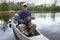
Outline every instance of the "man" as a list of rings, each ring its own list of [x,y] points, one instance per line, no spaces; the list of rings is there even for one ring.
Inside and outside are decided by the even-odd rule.
[[[19,13],[19,24],[25,24],[25,28],[20,26],[20,29],[26,29],[29,35],[32,35],[33,34],[33,32],[35,30],[36,26],[35,25],[31,23],[31,13],[28,11],[28,5],[26,3],[23,4],[22,11]],[[23,31],[25,31],[23,30]],[[33,29],[34,29],[34,30]]]
[[[19,20],[23,21],[26,20],[28,21],[24,21],[26,22],[24,23],[29,22],[31,21],[31,14],[28,10],[28,7],[26,3],[24,3],[22,9],[22,10],[19,14]]]

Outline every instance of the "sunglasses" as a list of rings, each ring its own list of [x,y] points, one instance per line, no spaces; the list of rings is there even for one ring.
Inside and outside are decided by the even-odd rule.
[[[22,6],[25,7],[27,7],[27,5]]]

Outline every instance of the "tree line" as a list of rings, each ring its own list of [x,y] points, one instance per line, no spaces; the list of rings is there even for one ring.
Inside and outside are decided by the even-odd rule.
[[[22,7],[23,3],[26,3],[24,2],[15,2],[17,3],[12,2],[6,3],[8,2],[2,2],[4,3],[0,3],[0,11],[18,11],[22,10]],[[42,5],[39,5],[37,6],[33,4],[29,4],[28,2],[29,8],[29,10],[32,11],[60,11],[60,6],[57,6],[53,4],[52,5],[47,7]]]
[[[18,11],[22,10],[22,7],[23,3],[26,3],[24,2],[18,2],[16,3],[12,2],[6,3],[8,2],[2,2],[4,3],[0,3],[0,11]],[[51,11],[58,12],[60,11],[60,6],[55,6],[57,5],[53,4],[52,5],[47,7],[42,5],[39,5],[37,6],[33,4],[29,4],[28,2],[29,10],[32,11],[39,11],[37,12],[44,11],[49,11],[53,12]],[[6,15],[8,16],[4,15],[0,15],[0,19],[2,19],[6,21],[7,22],[11,16],[12,15]]]

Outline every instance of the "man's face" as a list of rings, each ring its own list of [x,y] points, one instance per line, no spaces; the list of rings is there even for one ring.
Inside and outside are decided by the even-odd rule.
[[[28,9],[29,8],[25,5],[24,7],[23,5],[23,11],[27,11]]]

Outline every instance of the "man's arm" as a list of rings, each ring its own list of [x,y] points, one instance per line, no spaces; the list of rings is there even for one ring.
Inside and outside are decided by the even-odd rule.
[[[29,12],[28,14],[27,21],[30,22],[31,22],[31,13]]]
[[[23,18],[22,20],[23,15],[22,17],[22,12],[20,12],[19,15],[19,19],[18,23],[21,24],[25,23],[24,22]]]
[[[19,20],[22,19],[22,12],[20,12],[18,18],[19,16]]]
[[[28,16],[29,17],[31,17],[31,13],[29,11]]]

